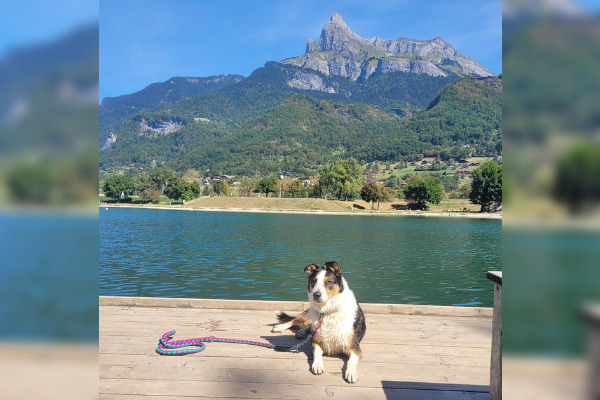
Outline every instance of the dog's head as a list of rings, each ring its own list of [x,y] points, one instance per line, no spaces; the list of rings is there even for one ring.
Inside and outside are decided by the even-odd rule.
[[[342,277],[342,272],[335,261],[326,262],[325,267],[315,264],[311,264],[305,267],[305,271],[308,275],[308,292],[309,300],[313,303],[322,304],[344,291],[344,285]]]

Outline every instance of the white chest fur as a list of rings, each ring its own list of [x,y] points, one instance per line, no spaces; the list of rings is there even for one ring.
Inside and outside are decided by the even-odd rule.
[[[338,295],[330,299],[324,304],[318,304],[312,303],[309,311],[309,315],[312,321],[320,321],[321,325],[313,338],[313,342],[321,347],[325,354],[332,355],[343,353],[347,353],[354,336],[354,325],[357,309],[357,304],[353,293],[346,285],[346,289]]]

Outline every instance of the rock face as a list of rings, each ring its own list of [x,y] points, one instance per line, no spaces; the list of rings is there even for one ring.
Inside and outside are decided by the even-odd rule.
[[[112,144],[116,142],[117,138],[117,136],[113,133],[109,131],[108,131],[105,136],[104,142],[103,143],[101,147],[101,150],[103,150],[110,147]]]
[[[321,91],[329,93],[335,93],[335,89],[331,87],[327,87],[323,80],[320,76],[314,74],[303,72],[296,73],[296,77],[287,82],[288,86],[296,89],[307,90]]]
[[[429,40],[419,40],[403,38],[395,39],[383,39],[376,37],[368,39],[362,38],[351,30],[338,13],[333,13],[330,20],[324,26],[319,41],[308,40],[305,55],[281,61],[285,63],[318,71],[328,76],[333,75],[348,77],[353,80],[362,79],[367,79],[376,73],[404,72],[437,76],[447,76],[451,74],[462,76],[470,75],[477,77],[493,76],[493,73],[471,58],[460,53],[440,37]]]
[[[181,129],[185,126],[184,122],[176,120],[163,120],[152,122],[147,121],[145,118],[142,118],[139,124],[139,130],[138,134],[141,136],[146,136],[155,138],[163,135],[167,135],[176,132]]]

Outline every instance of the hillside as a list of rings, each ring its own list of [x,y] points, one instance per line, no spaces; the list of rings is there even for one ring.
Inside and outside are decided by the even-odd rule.
[[[493,155],[502,153],[502,77],[473,78],[467,77],[445,87],[424,111],[404,121],[400,130],[391,130],[387,135],[377,137],[370,143],[362,148],[356,150],[351,154],[358,159],[371,160],[395,160],[407,155],[427,152],[431,155],[439,155],[442,160],[453,159],[463,159],[471,155]]]
[[[339,157],[353,156],[364,162],[378,160],[396,160],[423,153],[439,155],[444,158],[463,158],[471,153],[492,155],[497,154],[501,136],[501,93],[498,88],[502,81],[494,77],[483,80],[464,78],[445,87],[425,110],[409,118],[401,118],[393,112],[374,105],[334,103],[299,94],[291,96],[281,104],[267,109],[255,117],[235,125],[216,119],[195,120],[191,115],[208,115],[204,114],[177,114],[173,110],[156,113],[139,114],[125,123],[119,133],[122,140],[101,153],[101,168],[108,169],[130,164],[134,167],[149,167],[155,164],[170,166],[178,171],[190,168],[237,175],[267,174],[279,171],[287,171],[306,176],[317,172],[321,166]],[[494,82],[496,89],[490,88],[486,81]]]
[[[195,97],[203,94],[222,89],[230,85],[241,81],[245,77],[238,75],[222,75],[203,78],[181,77],[174,77],[164,82],[151,84],[142,90],[131,94],[104,98],[99,107],[99,120],[100,148],[104,148],[108,131],[114,135],[125,120],[136,113],[144,111],[157,111],[163,103],[171,103],[187,97]]]

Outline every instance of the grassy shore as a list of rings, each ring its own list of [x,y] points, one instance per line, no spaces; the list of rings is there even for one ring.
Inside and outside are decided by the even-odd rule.
[[[158,208],[197,210],[208,211],[259,212],[304,213],[366,215],[408,215],[489,218],[501,219],[501,213],[479,213],[479,206],[470,203],[465,199],[452,199],[444,200],[440,204],[431,206],[429,211],[411,211],[402,209],[407,203],[402,200],[391,202],[381,203],[379,209],[372,209],[372,204],[359,200],[349,201],[329,200],[309,198],[275,198],[253,197],[218,197],[202,197],[182,205],[162,205],[100,204],[104,206]]]

